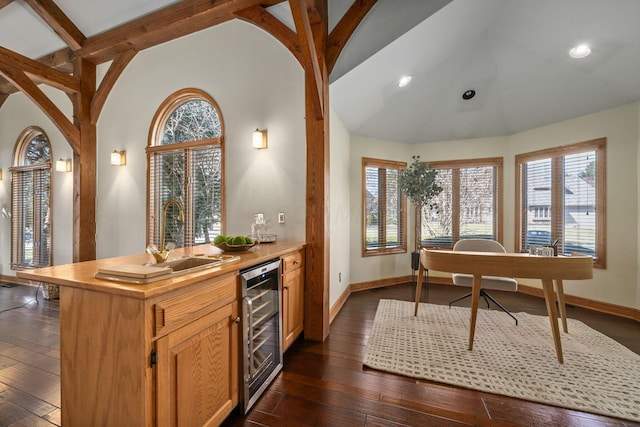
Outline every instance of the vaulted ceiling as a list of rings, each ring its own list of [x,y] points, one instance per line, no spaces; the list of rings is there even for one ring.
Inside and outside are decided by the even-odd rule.
[[[352,133],[388,140],[413,143],[506,135],[640,100],[640,1],[634,0],[462,0],[379,0],[354,33],[340,55],[331,74],[331,104]],[[47,0],[0,0],[0,62],[7,50],[54,66],[67,62],[67,67],[58,68],[70,73],[68,46],[91,37],[93,45],[80,47],[84,52],[91,48],[93,62],[100,62],[126,49],[123,44],[111,50],[99,45],[101,33],[180,2],[169,0],[111,0],[107,1]],[[294,29],[289,2],[264,1],[268,11],[288,27]],[[353,0],[329,0],[329,26],[331,30],[352,4]],[[593,53],[587,58],[571,59],[567,50],[579,43],[590,43]],[[404,74],[412,75],[412,82],[404,88],[397,87],[397,80]],[[473,88],[477,95],[469,101],[462,100],[462,92]],[[0,94],[16,92],[10,84],[0,82]],[[54,25],[47,24],[47,16],[63,29],[56,34]],[[54,13],[56,6],[69,22]],[[204,2],[192,0],[193,5]]]
[[[453,0],[330,84],[331,103],[351,132],[385,140],[415,143],[508,135],[637,101],[640,97],[640,0]],[[592,55],[581,59],[569,58],[568,51],[580,42],[591,45]],[[412,75],[411,83],[403,89],[398,87],[398,79],[405,74]],[[461,96],[468,88],[476,91],[476,97],[466,101]]]

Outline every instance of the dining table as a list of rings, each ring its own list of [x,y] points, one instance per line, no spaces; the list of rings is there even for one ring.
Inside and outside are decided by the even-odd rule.
[[[563,364],[563,357],[556,305],[557,300],[564,332],[568,333],[564,295],[563,280],[584,280],[593,278],[593,257],[586,255],[573,254],[569,256],[543,256],[526,253],[510,253],[472,252],[430,249],[422,248],[420,254],[420,260],[417,284],[414,316],[418,311],[424,270],[468,274],[473,275],[469,338],[468,349],[472,351],[474,339],[478,305],[480,294],[482,276],[490,276],[535,279],[541,280],[546,307],[558,361]]]

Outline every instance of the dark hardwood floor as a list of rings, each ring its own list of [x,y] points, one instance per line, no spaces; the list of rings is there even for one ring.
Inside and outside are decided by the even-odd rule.
[[[44,300],[40,289],[36,300],[36,287],[19,285],[11,287],[3,282],[0,286],[0,426],[24,426],[35,427],[60,425],[59,307],[57,300]]]
[[[285,355],[284,369],[250,413],[246,417],[234,412],[226,421],[224,426],[400,426],[480,425],[485,426],[623,426],[640,425],[617,419],[423,381],[376,371],[362,366],[364,351],[379,299],[384,298],[413,300],[414,285],[406,284],[392,287],[353,293],[331,326],[331,333],[325,342],[319,343],[299,339]],[[43,300],[41,292],[36,303],[34,297],[35,287],[17,286],[8,288],[0,286],[0,426],[45,426],[60,425],[59,342],[58,322],[59,309],[57,300]],[[580,320],[613,338],[640,355],[640,323],[583,309],[569,307],[567,316]],[[495,296],[513,312],[524,311],[534,314],[546,314],[543,299],[520,294],[493,292]],[[427,298],[430,303],[445,304],[462,293],[461,289],[443,285],[430,285]]]

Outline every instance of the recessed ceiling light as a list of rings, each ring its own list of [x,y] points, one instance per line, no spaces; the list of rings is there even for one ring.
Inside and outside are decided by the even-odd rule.
[[[581,44],[576,46],[569,50],[569,55],[573,58],[578,59],[586,57],[590,55],[591,51],[590,47],[585,44]]]
[[[405,76],[401,77],[398,83],[398,85],[401,89],[402,88],[406,86],[411,82],[412,78],[411,76]]]
[[[464,92],[462,96],[463,99],[466,100],[472,99],[476,94],[476,91],[472,89],[469,89]]]

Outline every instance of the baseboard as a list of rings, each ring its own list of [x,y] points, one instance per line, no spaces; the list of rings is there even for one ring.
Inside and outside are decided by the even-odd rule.
[[[16,276],[14,276],[0,275],[0,281],[5,282],[18,284],[25,285],[29,285],[36,286],[29,280],[20,278]]]
[[[349,287],[351,292],[355,292],[389,286],[407,283],[412,281],[412,277],[408,275],[394,278],[389,278],[357,283],[352,283]]]
[[[609,303],[589,299],[577,296],[569,295],[565,293],[565,304],[568,304],[600,312],[630,319],[640,322],[640,309],[631,308]],[[518,292],[529,295],[544,298],[543,289],[531,286],[518,284]]]
[[[329,323],[331,324],[346,302],[351,293],[350,287],[347,287],[330,309],[330,314]]]
[[[565,303],[600,312],[634,320],[640,323],[640,309],[632,308],[571,295],[565,294]],[[412,281],[412,276],[400,276],[402,277],[389,278],[366,282],[356,283],[350,285],[350,291],[354,292],[407,283]],[[529,295],[544,298],[543,289],[531,286],[519,284],[518,292]],[[436,277],[430,276],[428,282],[434,284],[453,285],[450,277]],[[332,309],[332,319],[338,314],[339,308],[334,312]]]

